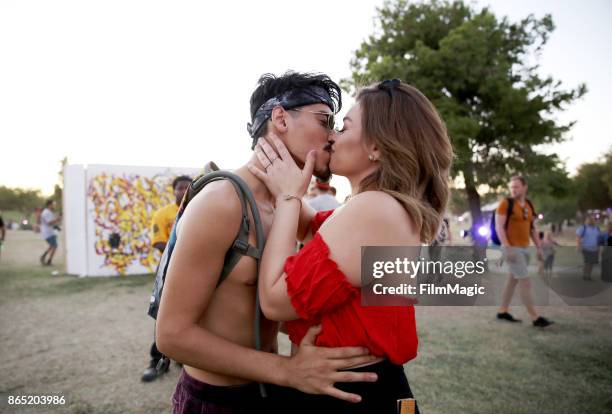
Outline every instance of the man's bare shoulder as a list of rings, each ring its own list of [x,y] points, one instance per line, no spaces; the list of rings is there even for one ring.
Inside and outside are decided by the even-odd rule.
[[[210,237],[218,237],[229,232],[229,237],[233,238],[238,230],[242,211],[242,207],[234,186],[229,182],[224,180],[213,182],[208,184],[191,200],[186,208],[181,221],[179,231],[181,233],[185,233],[184,228],[187,225],[203,236],[205,234]],[[188,232],[193,235],[195,233],[190,231]]]

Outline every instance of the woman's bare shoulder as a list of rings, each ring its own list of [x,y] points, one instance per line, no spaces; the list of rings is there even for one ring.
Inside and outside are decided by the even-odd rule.
[[[322,230],[323,234],[329,231],[356,234],[360,233],[371,236],[378,234],[390,241],[401,241],[408,235],[414,232],[414,225],[412,219],[399,201],[390,195],[381,191],[367,191],[354,196],[341,208],[337,210],[329,221]]]

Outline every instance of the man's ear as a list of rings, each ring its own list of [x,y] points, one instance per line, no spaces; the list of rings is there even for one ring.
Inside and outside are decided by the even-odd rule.
[[[286,133],[288,128],[286,120],[287,112],[280,106],[276,106],[272,111],[270,121],[274,127],[277,132],[281,134]]]

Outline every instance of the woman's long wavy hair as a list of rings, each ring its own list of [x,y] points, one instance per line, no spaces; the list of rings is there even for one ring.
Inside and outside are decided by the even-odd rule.
[[[375,189],[386,192],[401,202],[419,230],[421,242],[430,243],[436,236],[449,199],[449,174],[453,157],[452,146],[444,123],[432,103],[417,88],[395,80],[378,83],[360,90],[357,97],[362,113],[362,126],[364,138],[368,144],[374,143],[380,152],[379,169],[374,173],[366,177],[360,184],[360,191]]]

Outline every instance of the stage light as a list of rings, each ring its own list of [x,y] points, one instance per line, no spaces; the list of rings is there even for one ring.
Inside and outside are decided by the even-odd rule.
[[[490,232],[489,228],[490,227],[482,225],[484,226],[480,226],[477,231],[479,236],[483,237],[484,238],[489,236],[489,232]]]

